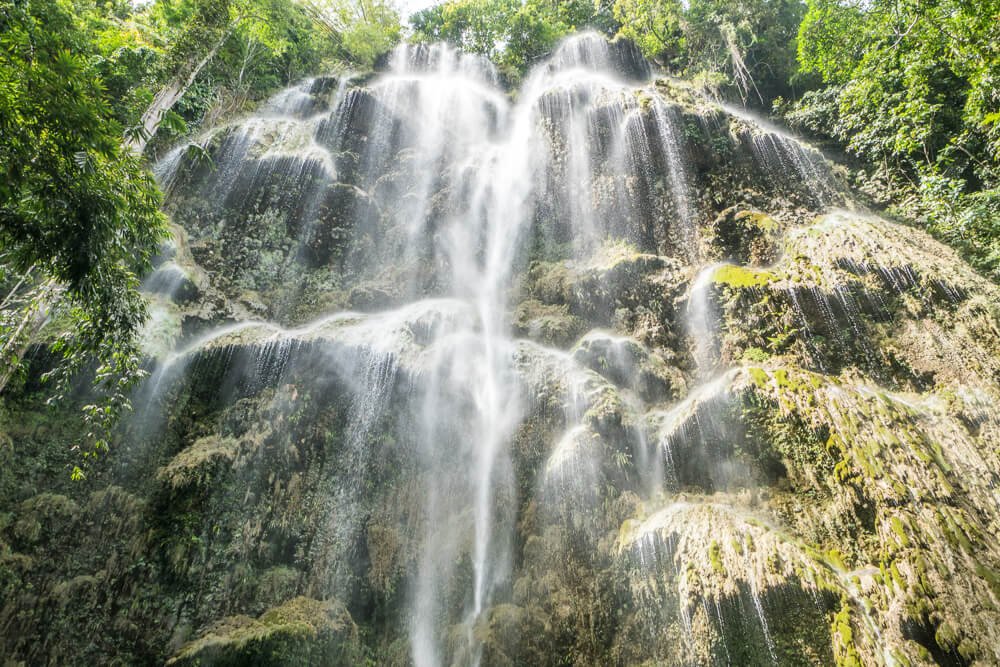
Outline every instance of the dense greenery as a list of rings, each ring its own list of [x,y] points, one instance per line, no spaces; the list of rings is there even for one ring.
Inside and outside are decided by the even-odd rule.
[[[710,87],[735,92],[744,103],[760,105],[778,95],[794,94],[797,81],[795,38],[805,7],[796,0],[745,0],[738,2],[719,0],[694,0],[690,2],[650,0],[617,0],[614,5],[614,16],[620,23],[619,35],[633,39],[649,57],[661,63],[671,71],[698,79]]]
[[[821,75],[826,86],[808,93],[787,113],[790,120],[802,127],[837,140],[869,164],[878,188],[890,197],[902,213],[925,220],[930,229],[963,250],[971,261],[994,278],[1000,278],[1000,26],[1000,1],[967,2],[960,0],[887,2],[880,0],[864,5],[828,0],[809,0],[809,10],[799,29],[798,52],[801,69]]]
[[[103,432],[126,402],[125,391],[138,374],[138,356],[134,339],[145,318],[145,304],[136,288],[165,229],[159,209],[159,192],[139,159],[122,146],[122,129],[100,70],[115,68],[102,59],[103,31],[115,18],[113,6],[107,13],[51,0],[0,4],[0,161],[4,168],[0,189],[0,273],[5,289],[0,321],[0,391],[16,376],[29,343],[49,317],[60,314],[72,321],[52,347],[62,358],[63,378],[97,357],[97,383],[110,394],[108,404],[86,408],[96,433]]]
[[[370,68],[377,56],[391,48],[401,35],[398,14],[382,0],[227,0],[219,2],[204,0],[158,0],[134,18],[144,23],[160,48],[157,83],[161,87],[173,81],[184,87],[185,79],[195,75],[175,105],[168,131],[160,138],[162,143],[175,134],[190,130],[192,125],[207,124],[246,110],[275,90],[317,71],[348,68]],[[144,103],[151,104],[153,91],[146,91]]]
[[[328,36],[332,37],[337,45],[339,55],[351,65],[370,68],[379,56],[387,52],[401,39],[402,31],[399,14],[392,0],[305,0],[303,4],[310,16],[327,29]]]
[[[588,27],[611,31],[614,27],[609,4],[601,0],[572,0],[568,3],[543,0],[453,0],[430,8],[416,14],[411,19],[415,39],[426,41],[448,41],[467,51],[483,54],[493,59],[512,83],[518,81],[529,67],[552,49],[557,41],[574,31]]]
[[[411,18],[416,40],[448,40],[464,49],[490,56],[515,80],[561,38],[578,29],[589,28],[633,40],[647,56],[674,73],[696,77],[714,87],[735,91],[745,102],[757,104],[795,91],[797,71],[795,37],[806,6],[795,0],[751,0],[735,3],[718,0],[634,0],[553,2],[545,0],[452,0],[422,11]]]

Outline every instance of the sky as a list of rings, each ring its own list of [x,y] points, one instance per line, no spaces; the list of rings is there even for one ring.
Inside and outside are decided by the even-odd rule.
[[[400,8],[400,13],[404,21],[412,14],[421,10],[439,3],[442,0],[396,0],[396,5]]]

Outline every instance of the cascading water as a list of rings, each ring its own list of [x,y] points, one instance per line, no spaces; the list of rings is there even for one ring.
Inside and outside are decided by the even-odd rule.
[[[520,419],[519,390],[513,375],[506,299],[510,279],[522,252],[523,235],[533,220],[539,175],[551,173],[553,156],[543,131],[546,126],[569,129],[562,138],[568,151],[566,184],[572,189],[562,197],[570,209],[562,214],[576,223],[572,233],[578,254],[592,250],[605,231],[597,227],[597,212],[588,200],[589,178],[596,156],[590,153],[597,116],[610,112],[617,130],[609,153],[616,172],[649,179],[654,169],[646,129],[628,121],[638,107],[632,88],[615,78],[623,69],[605,39],[588,34],[563,45],[546,65],[528,79],[516,104],[510,105],[497,87],[498,77],[489,65],[441,46],[400,48],[393,56],[389,73],[371,87],[376,97],[398,117],[405,107],[420,180],[412,202],[399,213],[410,221],[407,248],[423,242],[431,217],[430,192],[450,192],[443,218],[435,221],[438,245],[431,251],[448,265],[453,293],[473,304],[478,315],[477,329],[445,355],[455,357],[434,364],[450,370],[435,377],[429,386],[445,388],[444,393],[428,392],[426,441],[439,440],[438,425],[460,411],[448,395],[471,394],[475,415],[465,430],[473,451],[472,470],[460,473],[473,479],[473,588],[468,620],[470,629],[490,602],[493,588],[509,576],[504,554],[514,526],[494,515],[498,498],[511,503],[512,489],[504,488],[509,440]],[[440,546],[441,535],[429,532],[415,594],[414,661],[419,665],[442,662],[436,644],[441,631],[431,623],[437,608],[429,599],[453,575],[434,553]],[[438,526],[458,521],[448,507],[430,520]],[[427,507],[448,505],[432,489]],[[621,193],[614,201],[628,204],[634,199]],[[636,66],[633,54],[624,61]],[[675,158],[670,168],[681,169]],[[452,548],[441,551],[452,558]]]
[[[585,663],[767,665],[793,658],[809,664],[920,664],[924,648],[995,662],[1000,639],[989,602],[1000,554],[987,538],[1000,523],[997,398],[996,290],[944,249],[913,230],[847,210],[851,198],[820,153],[744,112],[712,104],[685,82],[656,77],[633,45],[588,32],[566,40],[511,92],[491,63],[443,45],[402,45],[379,73],[315,77],[280,92],[249,117],[229,122],[166,154],[156,168],[177,233],[144,283],[154,315],[144,338],[152,372],[136,394],[109,472],[84,490],[33,496],[0,517],[0,587],[23,581],[0,610],[0,645],[28,664],[74,661],[59,639],[94,663],[213,663],[464,665]],[[111,649],[73,633],[80,618],[124,630]],[[16,432],[17,446],[56,439],[28,413]],[[62,525],[81,548],[58,551],[36,537]],[[127,591],[135,603],[107,602],[106,590]]]
[[[656,253],[670,250],[689,260],[697,259],[696,206],[679,114],[648,80],[651,69],[632,46],[588,32],[568,40],[528,76],[514,103],[506,96],[493,65],[443,45],[402,45],[390,56],[388,70],[362,89],[350,90],[347,79],[313,79],[274,97],[260,117],[214,133],[201,144],[222,141],[214,153],[218,168],[199,188],[230,200],[247,191],[266,191],[267,180],[318,183],[298,190],[299,244],[306,245],[333,182],[351,177],[351,187],[364,194],[364,206],[351,209],[346,269],[359,276],[377,274],[371,251],[397,265],[407,300],[440,294],[459,300],[474,314],[430,341],[409,384],[415,394],[414,452],[431,480],[423,496],[424,529],[416,569],[409,586],[411,659],[419,666],[442,664],[448,654],[476,663],[481,658],[473,632],[499,585],[509,585],[516,491],[512,478],[510,441],[525,415],[509,321],[512,279],[523,267],[529,238],[540,233],[551,247],[569,246],[568,260],[592,262],[608,239],[621,238]],[[545,477],[559,496],[600,483],[597,457],[601,439],[587,424],[588,415],[614,388],[589,371],[574,371],[563,434],[547,464]],[[351,371],[360,392],[352,412],[352,465],[365,468],[366,434],[390,400],[384,368],[402,362],[373,356],[359,375]],[[361,502],[350,488],[332,488],[328,509],[336,534],[319,542],[328,552],[332,543],[348,545],[361,520],[351,508]],[[664,455],[655,446],[652,460],[641,428],[623,454],[640,458],[647,492],[659,493]],[[448,597],[463,599],[466,648],[442,645]],[[160,163],[160,179],[171,188],[183,163],[181,147]],[[376,348],[395,348],[396,328],[375,335],[384,341],[358,351],[366,359]],[[690,308],[705,310],[704,280],[693,287]],[[699,311],[695,338],[708,338],[709,314]],[[463,592],[459,564],[467,547],[471,577]],[[611,362],[626,373],[637,372],[636,362],[619,355]],[[366,249],[350,248],[357,237],[372,238]],[[634,397],[625,409],[641,413],[644,402]],[[380,381],[368,377],[377,368]]]
[[[700,372],[704,374],[711,369],[713,361],[715,345],[715,339],[717,327],[715,321],[718,315],[714,311],[710,291],[716,271],[725,264],[716,263],[701,269],[691,283],[687,300],[686,315],[689,331],[694,343],[694,349],[693,356]]]
[[[724,103],[720,106],[731,116],[747,123],[749,127],[740,132],[740,139],[750,144],[760,167],[774,178],[787,178],[791,174],[806,183],[819,203],[824,206],[833,206],[839,199],[839,187],[821,153],[792,136],[788,132],[741,107]]]

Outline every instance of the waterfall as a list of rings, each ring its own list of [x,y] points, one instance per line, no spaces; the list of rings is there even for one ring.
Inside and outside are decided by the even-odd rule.
[[[718,159],[698,148],[699,133],[736,111],[686,107],[651,80],[652,70],[633,45],[585,32],[566,40],[511,93],[492,63],[443,44],[399,45],[376,76],[313,77],[277,94],[253,116],[216,128],[165,156],[156,169],[173,206],[196,205],[190,218],[193,253],[201,263],[225,265],[199,242],[220,239],[222,252],[238,254],[246,271],[217,272],[215,286],[239,306],[215,319],[262,320],[261,324],[224,326],[183,341],[152,378],[151,396],[165,396],[176,379],[199,363],[220,365],[225,391],[241,397],[265,384],[286,388],[270,401],[288,419],[302,376],[323,378],[311,400],[345,420],[343,432],[326,443],[337,452],[323,472],[304,580],[311,592],[345,600],[356,593],[356,559],[367,554],[366,531],[374,512],[369,485],[385,459],[398,456],[406,474],[388,480],[410,504],[396,516],[409,549],[398,595],[410,658],[419,667],[485,661],[482,634],[498,604],[509,604],[522,554],[517,533],[528,493],[548,520],[558,516],[576,541],[598,551],[596,508],[611,506],[605,490],[618,484],[651,504],[691,484],[724,493],[750,466],[728,460],[742,431],[727,422],[737,372],[721,373],[717,269],[705,255],[702,233],[712,209],[701,191],[707,170],[723,167],[734,182],[775,174],[826,203],[838,200],[826,162],[794,139],[742,116]],[[741,568],[738,542],[761,531],[711,504],[673,502],[649,520],[635,544],[642,568],[657,569],[658,559],[683,547],[691,555],[710,541],[712,521],[727,531],[727,566]],[[557,313],[600,323],[567,351],[521,340],[513,333],[518,306],[525,303],[525,274],[542,269],[582,276],[569,300],[590,298]],[[658,306],[675,319],[696,387],[679,403],[684,384],[668,377],[654,326],[644,342],[608,331],[622,327],[622,310],[644,310],[647,323]],[[763,557],[757,555],[739,580],[770,660],[776,656]],[[539,394],[559,404],[546,415],[544,448],[532,454],[536,470],[519,468],[518,438],[537,416]],[[184,306],[185,268],[169,259],[147,280],[147,290]],[[697,582],[673,563],[677,617],[690,647]],[[722,593],[700,601],[725,636]],[[636,274],[656,276],[614,294],[605,280],[626,282]],[[651,306],[644,291],[653,283],[673,296]],[[549,318],[559,308],[533,293],[531,302]],[[799,552],[782,543],[775,547],[801,560]]]
[[[11,384],[0,408],[0,652],[16,664],[387,664],[392,665],[677,664],[692,665],[1000,663],[1000,547],[993,538],[1000,523],[1000,289],[923,232],[858,210],[836,167],[802,141],[757,117],[706,99],[694,83],[659,75],[630,43],[589,32],[567,38],[525,72],[517,88],[488,60],[442,44],[401,44],[371,72],[321,74],[295,83],[242,116],[227,118],[165,153],[155,166],[173,232],[140,285],[151,315],[141,338],[145,371],[107,452],[87,459],[86,480],[70,480],[87,416],[102,415],[84,386],[65,385],[64,405],[47,405],[43,374],[55,357],[28,350],[25,377]],[[43,339],[59,342],[67,318],[52,317]]]
[[[625,78],[649,74],[632,51],[613,48],[602,38],[588,33],[568,41],[529,77],[514,104],[499,90],[499,77],[490,64],[442,45],[400,46],[391,57],[389,70],[370,85],[371,94],[386,112],[376,116],[367,151],[411,151],[405,202],[390,213],[389,229],[406,229],[401,250],[404,262],[435,261],[435,280],[448,286],[449,293],[469,303],[477,313],[473,328],[442,342],[426,374],[421,450],[443,483],[428,489],[426,504],[430,524],[439,528],[428,529],[411,595],[414,622],[411,639],[414,661],[421,666],[441,663],[440,630],[432,621],[441,614],[439,597],[454,577],[454,555],[464,537],[445,527],[462,523],[463,507],[471,507],[472,575],[466,622],[471,628],[490,604],[495,587],[509,577],[510,508],[498,509],[504,503],[517,502],[510,484],[509,440],[521,418],[520,393],[513,367],[507,296],[540,195],[538,184],[560,167],[566,169],[563,192],[551,193],[566,206],[560,214],[574,226],[569,232],[576,256],[587,257],[609,233],[607,219],[629,209],[636,197],[619,186],[607,202],[595,202],[591,191],[594,165],[607,158],[611,175],[649,182],[658,167],[655,155],[667,154],[672,176],[671,192],[682,192],[684,179],[680,162],[667,113],[660,106],[651,131],[639,116],[638,88]],[[457,434],[466,468],[436,463],[446,457],[434,443],[451,443]],[[607,126],[614,132],[606,149],[595,139]],[[448,199],[444,207],[431,200],[443,192]],[[376,154],[364,160],[371,165],[383,165]],[[677,205],[689,217],[687,201]],[[394,209],[388,198],[380,208]],[[652,143],[667,149],[651,150]]]
[[[714,361],[716,333],[717,329],[716,320],[718,316],[711,300],[712,281],[717,270],[726,264],[714,263],[700,270],[692,282],[689,291],[686,310],[687,331],[693,340],[693,356],[699,371],[703,375],[710,371]]]

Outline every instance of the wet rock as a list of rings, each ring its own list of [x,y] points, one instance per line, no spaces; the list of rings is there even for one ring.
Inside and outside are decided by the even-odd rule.
[[[27,664],[338,664],[550,664],[842,664],[997,662],[1000,565],[996,488],[1000,473],[1000,313],[998,289],[920,231],[855,212],[817,213],[848,202],[834,169],[804,144],[764,121],[705,101],[686,83],[650,80],[629,46],[588,35],[568,42],[515,97],[507,94],[490,65],[441,45],[403,48],[390,76],[359,77],[341,91],[337,76],[295,85],[256,114],[208,132],[157,165],[171,217],[182,229],[149,280],[148,378],[130,395],[133,410],[82,482],[70,481],[91,397],[66,391],[66,405],[44,406],[40,379],[52,356],[32,353],[30,380],[4,392],[0,424],[0,653]],[[44,340],[62,334],[55,316]]]
[[[153,294],[160,294],[179,304],[189,303],[197,300],[201,295],[201,290],[196,282],[197,278],[173,262],[166,262],[158,267],[144,282],[143,288]]]
[[[779,250],[780,226],[774,219],[761,212],[732,207],[723,211],[711,224],[707,231],[706,242],[712,251],[713,259],[757,266],[769,265],[776,260]]]
[[[219,621],[198,639],[185,645],[167,664],[177,666],[210,664],[215,665],[239,665],[251,663],[273,665],[294,665],[317,663],[333,665],[354,665],[360,659],[361,651],[357,627],[344,607],[335,601],[324,602],[298,597],[266,612],[256,619],[245,616],[228,617]]]
[[[591,331],[573,349],[573,356],[576,361],[604,376],[619,386],[634,390],[646,403],[657,403],[675,394],[679,386],[677,374],[659,356],[652,353],[636,341],[599,331]]]
[[[580,335],[583,331],[584,325],[580,319],[571,314],[568,305],[547,305],[535,300],[526,300],[519,305],[514,317],[514,327],[518,334],[548,345],[560,347],[566,347],[572,344]]]

